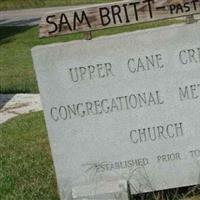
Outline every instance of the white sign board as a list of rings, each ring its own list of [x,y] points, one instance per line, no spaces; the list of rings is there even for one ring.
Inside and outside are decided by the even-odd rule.
[[[179,25],[151,30],[140,31],[95,39],[90,41],[77,41],[36,47],[32,49],[32,54],[42,99],[48,131],[61,199],[72,200],[72,188],[83,185],[91,185],[106,181],[129,180],[131,193],[138,193],[177,187],[191,185],[199,183],[200,165],[200,22],[192,25]]]

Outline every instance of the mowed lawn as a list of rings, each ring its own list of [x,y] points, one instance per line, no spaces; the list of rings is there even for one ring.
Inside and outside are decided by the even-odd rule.
[[[50,150],[48,141],[47,134],[42,113],[40,112],[19,117],[4,124],[0,126],[0,199],[3,200],[58,200],[57,188]]]
[[[0,200],[59,200],[57,189],[55,174],[48,141],[47,133],[42,112],[34,113],[20,116],[0,125]],[[200,200],[200,188],[196,187],[194,188],[187,188],[179,189],[178,191],[174,190],[151,194],[147,194],[144,196],[137,196],[137,198],[132,198],[132,200],[180,200],[184,199],[191,200]],[[191,196],[195,196],[192,198],[188,198]],[[154,198],[159,196],[161,198]],[[189,197],[185,197],[189,195]]]
[[[77,34],[41,39],[38,38],[38,27],[30,27],[0,27],[0,93],[37,93],[38,91],[35,74],[33,68],[31,54],[31,48],[35,46],[59,42],[67,42],[73,40],[84,39],[83,34]],[[149,23],[147,24],[141,24],[122,27],[114,28],[107,29],[93,32],[93,37],[96,37],[104,35],[110,35],[125,32],[157,27],[161,26],[165,26],[176,23],[180,23],[180,20],[165,20],[167,21]]]

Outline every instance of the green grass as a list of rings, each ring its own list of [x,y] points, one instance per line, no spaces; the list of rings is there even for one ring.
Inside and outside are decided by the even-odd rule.
[[[78,39],[80,36],[75,35],[67,37],[67,36],[60,37],[48,39],[38,39],[37,27],[0,27],[0,33],[1,31],[0,40],[0,69],[1,67],[0,76],[0,93],[27,93],[31,92],[33,93],[38,92],[35,75],[32,64],[31,52],[31,48],[37,45],[46,44],[57,42],[62,42],[73,39]]]
[[[35,75],[32,64],[31,52],[31,48],[37,45],[47,44],[51,43],[62,42],[67,42],[72,40],[83,39],[83,34],[77,34],[41,39],[38,38],[38,27],[0,27],[0,89],[0,93],[34,93],[38,92],[38,90]],[[143,24],[134,25],[122,27],[114,28],[107,29],[93,32],[93,37],[96,37],[104,35],[110,35],[120,33],[156,27],[169,25],[174,23],[178,23],[181,21],[173,20],[166,20],[166,21]]]
[[[0,200],[55,200],[59,199],[58,197],[54,171],[52,163],[47,135],[43,117],[42,112],[36,113],[19,117],[4,124],[0,126],[0,195]]]
[[[59,6],[76,5],[87,4],[100,3],[104,3],[113,2],[113,0],[6,0],[1,0],[0,6],[0,10],[10,10],[15,9],[32,8],[44,7]],[[118,1],[116,0],[114,0],[114,1]]]
[[[34,113],[20,116],[0,125],[0,200],[59,200],[57,189],[55,174],[53,166],[44,120],[42,111],[37,113]],[[163,192],[157,192],[153,194],[151,193],[133,198],[139,200],[173,200],[180,200],[188,194],[190,197],[194,196],[192,199],[188,197],[186,200],[200,200],[200,188],[198,187],[194,188],[191,187],[187,188],[181,188],[177,191],[176,189]]]

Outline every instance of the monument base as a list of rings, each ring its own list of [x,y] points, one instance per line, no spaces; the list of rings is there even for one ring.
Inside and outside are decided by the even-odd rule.
[[[100,200],[129,200],[129,192],[128,185],[127,181],[123,180],[120,180],[118,181],[100,182],[87,185],[77,186],[72,188],[72,199],[75,200],[93,200],[91,199]]]

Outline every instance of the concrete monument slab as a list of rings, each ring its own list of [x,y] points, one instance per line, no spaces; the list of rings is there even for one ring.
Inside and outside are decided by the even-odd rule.
[[[129,181],[132,194],[198,184],[199,183],[200,165],[200,29],[200,22],[189,25],[179,25],[100,38],[89,41],[77,41],[36,47],[32,49],[32,54],[42,99],[48,131],[61,199],[66,200],[72,200],[72,188],[81,185],[90,185],[106,181],[117,181],[122,180]]]

